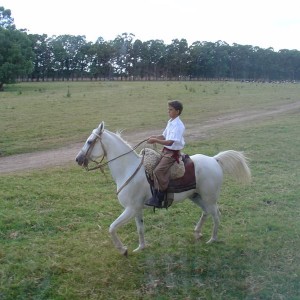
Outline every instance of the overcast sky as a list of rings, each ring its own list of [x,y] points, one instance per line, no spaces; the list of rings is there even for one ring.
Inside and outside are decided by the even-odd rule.
[[[296,49],[300,51],[300,25],[299,0],[215,0],[150,0],[146,1],[140,0],[35,0],[0,0],[0,5],[11,10],[17,29],[26,28],[30,34],[47,34],[47,36],[68,34],[73,35],[85,35],[88,41],[95,42],[98,37],[102,37],[106,40],[112,40],[119,35],[125,32],[134,34],[136,39],[147,41],[153,39],[162,39],[166,45],[171,43],[173,39],[186,39],[189,45],[196,41],[203,41],[214,42],[221,40],[231,45],[235,43],[243,45],[250,45],[265,48],[273,47],[275,51],[282,49]]]

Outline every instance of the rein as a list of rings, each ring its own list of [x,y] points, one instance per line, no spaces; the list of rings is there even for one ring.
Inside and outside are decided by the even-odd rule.
[[[146,139],[142,141],[136,145],[129,151],[118,156],[102,164],[101,163],[106,155],[106,153],[107,153],[101,140],[101,137],[97,135],[101,143],[102,147],[104,151],[104,154],[100,162],[94,161],[93,162],[97,164],[95,167],[90,168],[86,167],[87,172],[88,171],[92,171],[100,168],[103,173],[103,169],[102,168],[109,164],[109,163],[130,153],[137,149],[140,145],[147,141],[149,139]]]
[[[132,152],[136,149],[142,144],[148,140],[147,138],[136,145],[129,151],[122,154],[104,163],[102,163],[102,162],[104,158],[107,154],[107,152],[105,149],[101,139],[101,136],[94,133],[96,136],[97,137],[94,142],[88,150],[89,153],[89,151],[94,145],[98,138],[104,151],[104,154],[100,162],[94,161],[93,162],[97,164],[95,167],[89,168],[87,165],[86,170],[88,171],[92,171],[98,169],[100,169],[103,174],[105,175],[104,170],[103,168],[111,162],[120,158]],[[135,176],[142,166],[144,161],[144,154],[145,156],[144,152],[140,163],[137,168],[134,172],[117,191],[116,194],[118,195],[122,190],[132,179]]]
[[[137,173],[140,169],[143,164],[144,160],[145,153],[143,153],[142,159],[139,165],[135,171],[126,181],[119,189],[120,190],[117,190],[116,194],[118,195],[121,191],[131,180]]]

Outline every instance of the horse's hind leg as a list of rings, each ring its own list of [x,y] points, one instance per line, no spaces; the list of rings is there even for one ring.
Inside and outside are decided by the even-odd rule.
[[[198,240],[202,238],[202,229],[205,222],[209,214],[208,214],[204,205],[202,204],[204,203],[200,195],[198,194],[194,194],[190,199],[197,205],[202,208],[203,212],[201,216],[199,221],[195,227],[194,231],[195,237]]]
[[[120,216],[110,225],[109,232],[111,234],[112,240],[115,246],[119,251],[122,254],[126,256],[128,255],[127,249],[122,243],[117,234],[117,231],[118,227],[119,227],[126,224],[129,220],[133,218],[136,213],[135,211],[129,208],[126,208]]]
[[[213,218],[213,224],[214,222],[213,228],[212,235],[209,241],[207,242],[208,244],[214,242],[218,240],[217,236],[219,224],[220,224],[220,214],[217,204],[213,205],[211,209],[211,213]]]
[[[195,237],[197,240],[202,238],[202,228],[208,216],[209,215],[205,212],[203,212],[199,221],[195,227],[194,231],[195,235]]]
[[[190,199],[196,204],[202,208],[203,212],[201,216],[199,221],[195,227],[194,231],[195,233],[195,238],[198,239],[202,238],[202,229],[204,224],[208,217],[210,213],[211,214],[213,218],[213,222],[214,222],[212,235],[210,239],[207,243],[211,243],[212,242],[217,241],[217,237],[218,229],[220,221],[220,213],[218,207],[214,198],[210,199],[210,201],[204,201],[199,194],[195,194]],[[213,202],[214,204],[211,203]]]
[[[143,213],[141,211],[135,218],[137,230],[139,237],[139,247],[134,250],[133,252],[138,252],[136,251],[143,250],[145,248],[144,231]]]

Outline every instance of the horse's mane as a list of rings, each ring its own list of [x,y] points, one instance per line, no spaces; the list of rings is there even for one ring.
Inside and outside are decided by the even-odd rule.
[[[124,139],[122,136],[122,132],[125,130],[117,130],[115,134],[119,139],[131,149],[135,152],[133,149],[133,147],[125,140]]]

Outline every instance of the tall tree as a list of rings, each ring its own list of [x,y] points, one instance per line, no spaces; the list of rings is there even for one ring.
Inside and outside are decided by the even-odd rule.
[[[57,75],[63,79],[74,79],[75,75],[79,76],[80,70],[82,67],[83,63],[82,51],[86,45],[86,40],[85,36],[61,35],[53,38],[51,42],[51,46],[53,50],[54,60],[55,60],[54,69],[57,73]]]
[[[131,48],[130,55],[131,64],[128,68],[129,76],[134,79],[138,78],[137,77],[141,78],[143,73],[142,74],[143,67],[142,54],[143,56],[144,47],[143,42],[140,40],[138,39],[134,41]]]
[[[279,56],[280,58],[278,64],[283,78],[290,80],[299,80],[300,76],[300,52],[296,50],[291,50],[283,49],[279,51]]]
[[[33,71],[31,75],[31,78],[37,80],[38,82],[41,78],[44,81],[46,77],[51,77],[51,73],[52,61],[53,53],[50,44],[49,45],[50,40],[46,34],[41,35],[35,34],[33,35],[29,35],[29,39],[30,38],[32,42],[32,46],[35,56],[34,63],[34,67]]]
[[[164,59],[166,48],[162,40],[152,40],[148,43],[149,49],[148,47],[150,68],[151,74],[155,75],[155,79],[160,78],[164,73],[165,61]]]
[[[6,9],[2,6],[0,6],[0,27],[7,29],[15,29],[14,20],[11,15],[11,11],[10,9]]]
[[[216,77],[215,76],[215,69],[216,59],[215,61],[216,54],[215,43],[205,41],[202,44],[201,50],[201,54],[199,58],[201,62],[203,74],[203,77],[207,79]]]
[[[230,49],[229,45],[225,42],[221,41],[217,41],[216,43],[215,41],[215,47],[214,68],[214,74],[215,78],[219,79],[226,78],[230,77],[230,74],[229,69],[230,71],[229,62],[229,49]]]
[[[186,42],[186,39],[177,40],[179,39],[174,39],[171,44],[166,47],[166,62],[168,66],[168,70],[167,72],[168,76],[175,77],[178,79],[183,76],[187,75],[188,64],[187,64],[189,56],[189,50],[187,40]]]
[[[154,78],[158,78],[163,75],[164,71],[163,69],[164,67],[164,63],[163,58],[165,54],[165,46],[162,40],[151,40],[146,42],[142,43],[141,57],[140,58],[141,60],[140,65],[142,66],[141,71],[141,77],[143,78],[145,77],[149,79]]]
[[[32,61],[34,56],[31,45],[31,42],[25,33],[14,29],[7,29],[0,27],[0,90],[4,90],[3,89],[4,84],[14,83],[17,77],[25,76],[31,72],[33,68],[33,64]]]
[[[128,78],[130,68],[132,68],[132,61],[131,57],[133,40],[134,36],[132,33],[128,34],[129,33],[122,33],[124,34],[118,36],[114,39],[112,43],[112,47],[114,48],[114,60],[113,64],[117,76],[121,76],[121,80],[124,76]]]
[[[102,77],[105,78],[110,78],[112,75],[112,64],[114,52],[115,52],[113,48],[111,43],[107,42],[101,37],[99,37],[96,42],[95,44],[91,45],[89,54],[90,64],[89,69],[92,77],[97,79]]]
[[[190,57],[189,62],[189,75],[194,78],[198,78],[203,77],[204,72],[203,68],[204,68],[203,64],[202,53],[202,48],[203,46],[201,42],[199,41],[193,43],[192,44],[189,48]]]
[[[0,91],[3,90],[4,84],[11,83],[19,76],[25,75],[31,72],[32,68],[32,62],[33,54],[30,41],[28,38],[26,33],[15,29],[14,20],[11,16],[11,11],[0,6]]]

